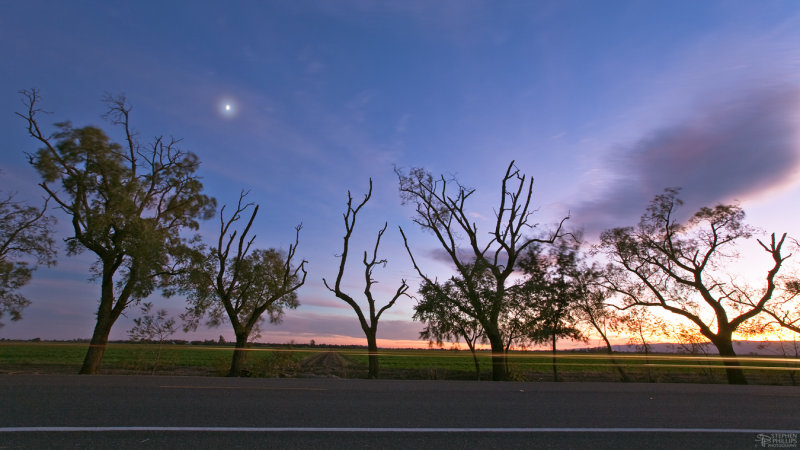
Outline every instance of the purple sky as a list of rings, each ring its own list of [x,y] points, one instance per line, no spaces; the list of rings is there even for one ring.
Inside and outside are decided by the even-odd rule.
[[[258,247],[288,247],[297,223],[304,223],[298,255],[310,260],[308,283],[299,291],[300,309],[288,312],[282,325],[265,327],[263,341],[338,342],[364,339],[353,312],[323,287],[321,277],[335,278],[343,231],[342,218],[348,188],[358,198],[374,179],[374,197],[359,217],[353,251],[369,249],[384,220],[390,222],[380,250],[390,265],[375,272],[380,292],[391,293],[404,276],[416,291],[418,280],[403,249],[397,226],[407,229],[424,269],[447,276],[447,266],[436,260],[437,242],[412,226],[410,208],[401,205],[392,166],[429,168],[432,172],[453,174],[477,191],[470,207],[480,227],[497,201],[500,177],[511,159],[535,181],[536,218],[544,227],[571,212],[570,226],[584,228],[590,237],[609,227],[634,224],[651,198],[666,187],[681,186],[687,214],[703,205],[740,200],[753,224],[767,230],[798,235],[800,177],[800,5],[795,1],[553,2],[411,1],[361,1],[236,2],[233,7],[214,2],[3,2],[0,6],[0,129],[4,138],[0,161],[0,190],[18,192],[18,199],[41,202],[36,176],[23,155],[37,148],[14,112],[21,110],[19,89],[39,88],[49,123],[70,119],[76,126],[98,125],[121,138],[102,117],[104,93],[125,93],[133,107],[131,122],[143,139],[162,134],[183,138],[183,148],[199,154],[206,190],[221,203],[233,203],[241,189],[251,189],[251,200],[262,205],[255,228]],[[39,270],[23,293],[33,301],[21,320],[0,328],[3,338],[85,338],[91,334],[99,286],[88,281],[89,253],[68,259],[62,249],[57,268]],[[378,337],[403,341],[415,340],[421,325],[411,322],[413,300],[406,299],[384,316]],[[191,339],[233,337],[226,326],[182,336]],[[354,258],[347,287],[355,293],[361,292],[359,259]],[[112,338],[125,338],[136,310],[114,327]],[[150,300],[176,314],[184,307],[179,298]],[[212,240],[217,224],[209,221],[201,231]],[[68,232],[66,219],[60,215],[59,238]]]

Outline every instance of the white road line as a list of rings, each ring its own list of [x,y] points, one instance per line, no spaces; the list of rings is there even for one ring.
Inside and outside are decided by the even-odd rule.
[[[327,391],[328,389],[324,388],[302,387],[272,387],[250,386],[202,386],[180,385],[164,385],[158,387],[164,389],[207,389],[230,390],[273,390],[296,391]]]
[[[325,433],[690,433],[751,434],[755,433],[772,434],[800,434],[800,429],[743,429],[721,428],[552,428],[545,427],[541,428],[445,428],[427,427],[420,428],[404,427],[288,427],[169,427],[147,426],[138,427],[112,426],[110,427],[0,427],[0,433],[57,432],[249,432],[272,433],[278,432]]]

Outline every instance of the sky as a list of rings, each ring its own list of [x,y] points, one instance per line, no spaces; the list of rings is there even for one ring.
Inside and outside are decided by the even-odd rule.
[[[182,148],[198,154],[205,190],[222,204],[234,203],[243,188],[260,208],[254,227],[257,248],[289,248],[296,224],[303,223],[297,255],[309,261],[307,282],[298,292],[300,308],[288,311],[282,324],[264,326],[261,342],[366,343],[353,311],[324,287],[321,278],[335,279],[344,231],[343,219],[348,189],[359,199],[374,180],[373,197],[358,217],[345,289],[357,297],[363,291],[360,253],[372,248],[378,229],[389,223],[379,251],[389,264],[375,271],[377,298],[388,298],[404,278],[415,292],[419,283],[396,228],[403,227],[424,271],[447,277],[450,268],[436,258],[438,243],[412,223],[412,208],[401,204],[394,168],[424,167],[435,174],[451,175],[477,190],[467,208],[484,231],[498,202],[501,176],[511,161],[534,180],[534,220],[544,230],[569,214],[569,225],[594,240],[604,229],[635,224],[649,201],[666,187],[681,187],[685,214],[718,203],[739,202],[748,214],[749,223],[767,232],[800,234],[800,5],[795,1],[466,1],[346,1],[136,2],[97,1],[31,2],[0,2],[0,191],[17,193],[16,199],[41,205],[43,193],[24,153],[38,149],[15,112],[23,111],[19,90],[35,88],[41,92],[45,126],[68,119],[76,126],[96,125],[121,141],[119,130],[102,118],[104,94],[125,95],[132,107],[131,124],[144,143],[157,135],[180,137]],[[89,279],[90,253],[68,258],[62,244],[56,268],[40,268],[22,292],[32,301],[19,322],[5,322],[0,339],[69,339],[90,337],[100,288]],[[412,321],[414,299],[401,299],[380,321],[378,336],[383,346],[417,346],[421,324]],[[184,339],[234,338],[229,326],[175,335]],[[114,326],[110,339],[125,339],[138,312],[134,308]],[[180,298],[165,299],[157,293],[148,300],[176,316],[185,306]],[[199,230],[207,241],[215,239],[219,224],[212,219]],[[69,235],[68,219],[56,211],[59,241]],[[757,258],[752,262],[760,271],[770,263]]]

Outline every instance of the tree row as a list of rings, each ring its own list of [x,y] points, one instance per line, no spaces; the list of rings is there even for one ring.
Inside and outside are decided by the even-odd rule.
[[[785,266],[798,242],[784,233],[761,237],[744,222],[744,211],[737,205],[704,206],[686,220],[681,220],[679,189],[670,188],[654,198],[637,224],[604,231],[596,245],[586,246],[579,231],[567,231],[567,216],[548,231],[539,231],[533,217],[533,179],[511,162],[502,176],[494,218],[487,229],[480,229],[467,208],[474,191],[455,179],[431,174],[423,168],[395,169],[402,201],[413,208],[412,222],[432,235],[451,263],[453,275],[441,280],[425,266],[403,228],[398,228],[412,267],[420,279],[413,318],[426,324],[421,337],[435,343],[463,340],[475,355],[479,343],[487,343],[492,351],[492,380],[509,380],[508,350],[548,342],[555,352],[558,339],[583,339],[585,324],[604,340],[609,353],[613,352],[608,333],[623,322],[638,324],[642,338],[652,323],[641,312],[654,309],[679,319],[692,339],[710,342],[723,359],[729,383],[747,383],[733,348],[734,333],[755,333],[775,325],[800,333],[800,280]],[[53,217],[45,213],[51,204],[71,223],[71,234],[65,238],[68,255],[89,251],[96,259],[90,270],[100,289],[96,324],[80,373],[98,373],[112,326],[124,312],[159,289],[166,295],[184,294],[189,305],[182,317],[187,332],[203,322],[211,326],[229,322],[237,339],[229,376],[242,374],[248,343],[266,321],[278,323],[287,310],[299,306],[297,292],[307,279],[306,260],[297,255],[302,225],[297,225],[294,243],[285,251],[253,248],[256,236],[251,232],[259,210],[243,190],[236,204],[217,207],[216,199],[206,194],[197,173],[199,161],[195,154],[180,149],[177,140],[158,137],[143,145],[129,123],[131,108],[123,97],[109,97],[106,117],[123,132],[122,143],[113,142],[100,128],[57,123],[53,133],[46,133],[40,123],[40,94],[35,90],[21,92],[27,109],[19,114],[40,149],[27,155],[47,199],[42,209],[15,202],[11,194],[0,203],[0,314],[17,321],[29,301],[16,291],[29,281],[37,264],[54,265]],[[342,250],[335,279],[322,278],[325,288],[352,308],[367,339],[370,378],[379,377],[378,324],[381,316],[403,296],[411,296],[409,283],[403,279],[389,297],[377,300],[373,292],[375,267],[387,264],[378,254],[388,223],[377,232],[374,245],[360,256],[363,290],[357,294],[343,288],[357,216],[372,196],[372,181],[360,202],[347,193]],[[759,283],[740,281],[729,270],[741,243],[753,239],[770,260]],[[217,217],[219,231],[211,240],[195,234],[200,222]],[[617,366],[621,379],[628,379],[621,366]]]

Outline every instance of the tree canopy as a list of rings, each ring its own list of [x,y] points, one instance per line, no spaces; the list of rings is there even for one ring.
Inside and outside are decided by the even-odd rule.
[[[55,219],[46,215],[47,203],[40,209],[14,200],[14,195],[10,194],[0,201],[0,320],[8,313],[12,321],[20,320],[23,309],[30,304],[29,299],[16,292],[30,281],[37,264],[55,265],[55,256],[54,241],[52,237],[52,229]]]
[[[476,344],[480,341],[485,340],[485,334],[480,322],[476,318],[486,306],[486,301],[492,298],[494,286],[490,275],[487,270],[482,273],[476,269],[476,276],[472,278],[472,282],[477,282],[479,286],[467,287],[464,278],[456,275],[444,282],[433,280],[423,280],[419,289],[420,298],[414,308],[413,319],[424,323],[425,327],[420,333],[421,338],[441,346],[445,340],[451,340],[457,342],[463,338],[472,354],[476,372],[476,377],[480,379],[480,367],[476,352]],[[469,297],[470,292],[479,293],[478,297]]]

